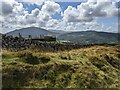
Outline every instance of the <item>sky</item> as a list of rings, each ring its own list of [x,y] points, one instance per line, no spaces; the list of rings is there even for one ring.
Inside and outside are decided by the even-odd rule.
[[[118,32],[118,25],[120,25],[119,21],[118,23],[118,18],[120,15],[120,1],[118,0],[3,0],[0,4],[1,4],[0,21],[1,25],[0,26],[1,30],[0,33],[6,33],[17,29],[31,27],[36,27],[43,28],[49,30],[55,30],[74,31],[83,31],[92,30],[108,32],[114,32],[114,33]]]

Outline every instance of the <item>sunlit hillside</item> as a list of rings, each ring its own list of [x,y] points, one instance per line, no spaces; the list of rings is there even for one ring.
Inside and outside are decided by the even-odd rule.
[[[71,50],[69,51],[48,52],[42,52],[27,50],[15,52],[13,51],[3,50],[3,54],[2,52],[3,58],[3,87],[6,88],[48,88],[46,87],[53,88],[103,88],[118,88],[119,86],[119,79],[118,77],[120,72],[119,68],[120,62],[120,45],[115,45],[117,46],[93,46],[85,48]]]

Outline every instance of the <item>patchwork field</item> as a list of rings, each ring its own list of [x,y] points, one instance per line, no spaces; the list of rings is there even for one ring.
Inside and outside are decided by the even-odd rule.
[[[120,45],[117,45],[113,46],[94,46],[78,49],[76,49],[68,51],[48,52],[39,52],[36,50],[24,50],[16,52],[14,51],[3,50],[2,56],[3,60],[2,62],[3,80],[3,88],[90,88],[88,89],[95,88],[119,88],[119,76],[120,72],[119,68],[120,62]]]

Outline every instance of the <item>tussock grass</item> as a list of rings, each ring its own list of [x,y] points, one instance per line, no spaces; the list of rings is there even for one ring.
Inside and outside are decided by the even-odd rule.
[[[120,52],[119,48],[120,46],[114,46],[110,47],[106,46],[92,46],[94,47],[77,49],[69,51],[51,52],[39,52],[28,50],[15,52],[7,51],[3,51],[3,87],[10,88],[90,88],[88,89],[95,88],[118,88],[119,86],[119,81],[118,76],[120,72],[119,68],[120,62]]]

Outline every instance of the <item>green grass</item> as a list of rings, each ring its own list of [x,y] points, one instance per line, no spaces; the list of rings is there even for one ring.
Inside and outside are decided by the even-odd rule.
[[[6,88],[56,88],[90,88],[88,89],[95,88],[118,88],[119,86],[119,81],[118,76],[120,72],[119,68],[120,62],[120,46],[109,47],[105,46],[92,46],[94,47],[87,48],[83,48],[69,51],[50,52],[39,52],[28,50],[21,51],[15,52],[11,51],[3,50],[3,65],[2,63],[3,69],[3,87]]]

